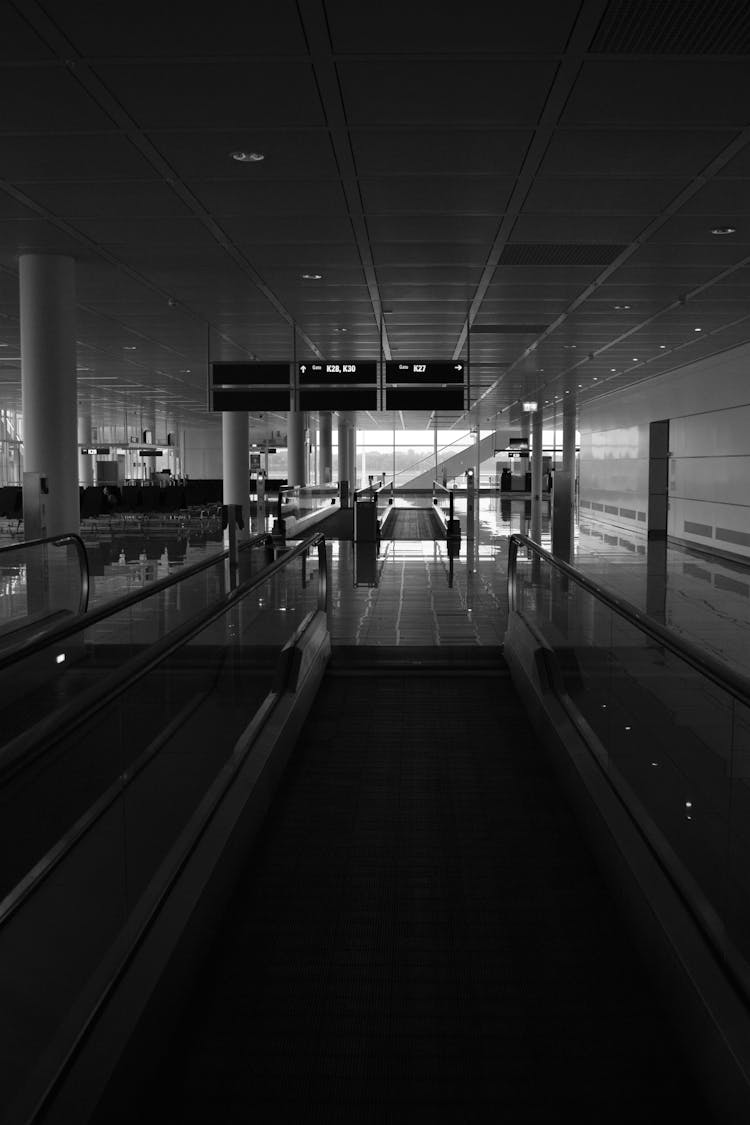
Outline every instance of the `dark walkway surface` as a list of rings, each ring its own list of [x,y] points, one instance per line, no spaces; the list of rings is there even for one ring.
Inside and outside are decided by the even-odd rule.
[[[171,1122],[457,1123],[710,1121],[662,1009],[541,753],[505,670],[486,666],[471,671],[384,669],[370,676],[329,672],[274,807],[181,1022],[182,1032],[165,1050],[155,1084],[134,1117]]]
[[[397,508],[390,519],[383,534],[383,539],[420,540],[445,539],[445,529],[434,513],[432,507],[427,508]]]

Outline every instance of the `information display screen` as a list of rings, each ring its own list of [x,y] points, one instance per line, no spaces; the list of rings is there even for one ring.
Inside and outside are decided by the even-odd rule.
[[[239,362],[218,361],[211,364],[212,386],[229,386],[234,387],[272,384],[289,386],[290,382],[291,367],[289,363]]]
[[[298,371],[300,387],[312,385],[333,385],[370,384],[376,387],[377,381],[377,361],[352,361],[330,362],[315,361],[298,363]]]
[[[459,361],[433,361],[429,360],[413,361],[386,361],[386,385],[393,384],[464,384],[465,363]]]

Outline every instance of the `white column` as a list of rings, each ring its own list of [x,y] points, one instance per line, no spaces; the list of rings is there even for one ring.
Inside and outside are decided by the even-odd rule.
[[[576,452],[576,399],[575,390],[563,397],[562,448],[561,469],[556,471],[554,480],[552,545],[553,553],[560,556],[564,561],[572,562],[574,537],[574,511]]]
[[[531,416],[531,440],[532,444],[531,457],[531,515],[530,538],[537,543],[541,543],[542,511],[543,425],[543,416],[540,403],[538,408]]]
[[[345,480],[349,482],[350,495],[356,489],[356,412],[347,411],[339,412],[338,423],[339,469],[339,480]]]
[[[81,455],[80,446],[90,446],[92,441],[91,415],[89,409],[79,408],[77,424],[78,458],[78,475],[79,483],[85,487],[93,485],[94,481],[94,458],[90,455]]]
[[[300,411],[289,411],[287,418],[287,437],[288,477],[287,482],[290,486],[306,484],[305,457],[305,413]]]
[[[48,536],[78,531],[80,526],[78,480],[77,429],[75,263],[72,257],[41,254],[22,254],[19,259],[22,392],[24,427],[24,473],[37,473],[46,478],[48,492],[45,498],[44,530]],[[26,495],[30,484],[23,489]]]
[[[320,412],[319,419],[319,484],[330,484],[332,480],[332,417],[331,412]]]
[[[243,528],[238,531],[238,538],[244,539],[250,537],[249,464],[249,437],[248,416],[246,412],[223,412],[222,417],[222,451],[223,505],[242,505]]]

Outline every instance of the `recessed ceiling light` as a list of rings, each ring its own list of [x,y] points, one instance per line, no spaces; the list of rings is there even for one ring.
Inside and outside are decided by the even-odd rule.
[[[132,351],[137,350],[137,346],[133,345],[127,345],[123,346],[123,350],[125,350]]]
[[[666,350],[667,346],[665,345],[661,345],[659,346],[661,350]]]
[[[638,357],[632,357],[632,361],[635,362],[639,362]]]
[[[593,381],[598,381],[597,377],[593,377]]]
[[[716,236],[729,235],[736,233],[736,228],[729,226],[719,226],[712,229],[711,233]]]
[[[616,305],[615,304],[614,309],[620,311],[624,310],[628,310],[632,307],[628,304],[622,304],[620,305]]]
[[[230,153],[232,159],[238,162],[257,163],[263,161],[265,158],[264,154],[259,152],[242,150],[237,150]]]
[[[348,331],[348,329],[344,327],[340,328],[334,328],[333,331],[339,333],[344,333]]]
[[[616,370],[617,369],[613,367],[609,370],[612,372],[615,372]]]
[[[698,327],[696,327],[695,329],[694,327],[694,332],[698,333],[702,332],[702,328]]]
[[[303,273],[301,278],[308,280],[318,280],[322,279],[322,275],[318,273]]]

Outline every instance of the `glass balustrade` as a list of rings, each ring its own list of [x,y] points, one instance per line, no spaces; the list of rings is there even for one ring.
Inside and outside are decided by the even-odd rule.
[[[560,698],[584,738],[724,957],[750,989],[750,680],[702,652],[517,534],[510,539],[509,590],[511,610],[521,615],[553,657]]]
[[[271,574],[251,579],[226,596],[225,603],[142,656],[139,668],[130,668],[117,686],[95,692],[95,684],[83,685],[86,694],[79,708],[69,706],[49,721],[27,749],[26,756],[0,774],[0,955],[4,982],[0,1012],[0,1084],[5,1104],[29,1105],[50,1076],[44,1069],[49,1059],[60,1060],[79,1034],[170,882],[248,753],[251,724],[268,711],[283,688],[280,655],[305,620],[325,605],[325,550],[321,535],[276,563]]]

